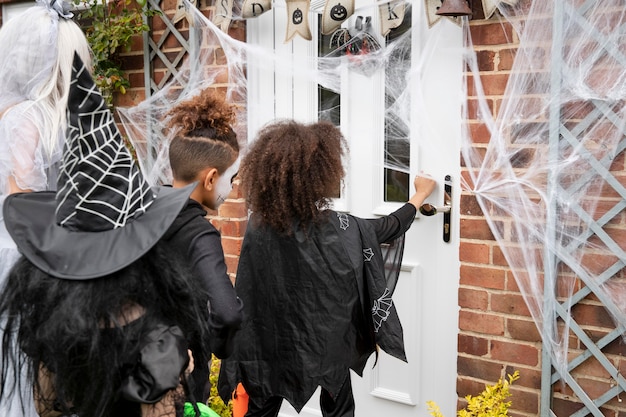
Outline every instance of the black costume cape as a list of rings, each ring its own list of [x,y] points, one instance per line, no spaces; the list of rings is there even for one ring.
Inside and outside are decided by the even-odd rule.
[[[378,345],[389,354],[406,361],[401,325],[386,284],[384,263],[380,243],[402,238],[415,217],[415,207],[408,204],[386,218],[367,220],[328,210],[328,220],[309,228],[305,234],[295,225],[295,235],[291,237],[280,236],[251,217],[242,246],[236,284],[237,293],[244,303],[244,325],[235,338],[235,351],[231,357],[222,361],[219,389],[220,395],[227,402],[238,382],[242,382],[250,397],[262,402],[271,396],[283,396],[299,413],[319,384],[333,395],[338,392],[350,369],[361,375],[367,360]],[[401,261],[401,252],[394,260]]]

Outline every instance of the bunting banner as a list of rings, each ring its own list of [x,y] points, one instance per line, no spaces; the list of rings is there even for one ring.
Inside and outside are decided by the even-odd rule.
[[[405,12],[405,2],[401,0],[399,1],[394,1],[379,5],[380,27],[381,34],[384,38],[392,29],[399,27],[403,23]]]
[[[428,26],[430,28],[437,23],[442,19],[448,19],[459,25],[461,24],[461,20],[459,18],[443,16],[436,15],[437,10],[442,6],[442,0],[423,0],[425,1]]]
[[[487,19],[491,18],[497,9],[499,4],[507,4],[511,6],[515,6],[520,0],[482,0],[482,5],[484,14],[484,18]]]
[[[172,19],[172,23],[176,24],[183,19],[187,19],[192,24],[191,20],[192,14],[189,13],[191,5],[197,8],[197,0],[191,0],[188,2],[184,0],[177,0],[176,11]]]
[[[339,28],[344,21],[354,14],[354,0],[326,0],[322,16],[322,20],[321,33],[324,35],[329,35]]]
[[[229,27],[232,20],[232,16],[233,4],[234,0],[218,0],[215,5],[215,13],[212,20],[214,24],[220,28],[223,32],[227,33]]]
[[[242,7],[242,17],[245,19],[254,18],[272,9],[272,0],[244,0]]]
[[[293,39],[296,34],[307,40],[311,40],[312,38],[308,21],[308,17],[310,6],[310,0],[286,0],[287,12],[287,20],[288,18],[285,43],[287,43]]]

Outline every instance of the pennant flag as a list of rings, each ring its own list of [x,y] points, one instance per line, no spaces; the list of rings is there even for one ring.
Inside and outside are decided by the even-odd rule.
[[[242,7],[242,17],[245,19],[253,18],[258,16],[270,10],[272,6],[272,0],[244,0]]]
[[[215,13],[212,20],[215,25],[219,27],[222,31],[227,33],[232,19],[233,0],[219,0],[215,5]]]
[[[322,25],[321,32],[323,35],[327,35],[331,34],[340,27],[342,23],[354,13],[354,0],[326,0],[323,13],[322,14]]]
[[[484,15],[484,19],[490,19],[497,9],[499,4],[507,4],[511,6],[515,6],[518,2],[518,0],[482,0],[482,4]]]
[[[307,40],[312,40],[308,19],[308,15],[310,7],[310,0],[286,0],[288,21],[287,24],[287,30],[285,43],[291,41],[296,34]]]
[[[381,35],[384,37],[389,33],[391,29],[396,28],[401,25],[404,19],[405,9],[405,1],[395,1],[379,5],[379,12],[381,27]]]
[[[443,18],[447,18],[458,25],[462,24],[460,18],[445,16],[440,16],[436,14],[438,10],[442,5],[442,0],[425,0],[426,9],[428,24],[429,28],[439,22]]]
[[[175,14],[172,19],[172,23],[176,24],[183,19],[187,19],[191,24],[191,14],[189,13],[190,9],[190,5],[196,7],[197,7],[197,0],[189,0],[189,2],[185,0],[177,0],[176,9]]]

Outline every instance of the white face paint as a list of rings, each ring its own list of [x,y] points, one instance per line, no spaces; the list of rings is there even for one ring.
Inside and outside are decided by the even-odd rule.
[[[232,189],[232,183],[234,179],[238,172],[240,163],[240,157],[238,157],[234,163],[222,173],[216,182],[215,187],[215,205],[214,209],[217,209],[225,200],[228,196]]]

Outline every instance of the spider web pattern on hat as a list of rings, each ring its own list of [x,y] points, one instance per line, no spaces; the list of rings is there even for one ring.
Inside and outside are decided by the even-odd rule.
[[[144,213],[156,196],[135,164],[130,153],[124,144],[120,133],[110,112],[83,62],[76,55],[73,64],[76,75],[72,82],[68,104],[68,136],[58,183],[56,219],[58,224],[70,229],[96,232],[122,227],[128,222]]]

